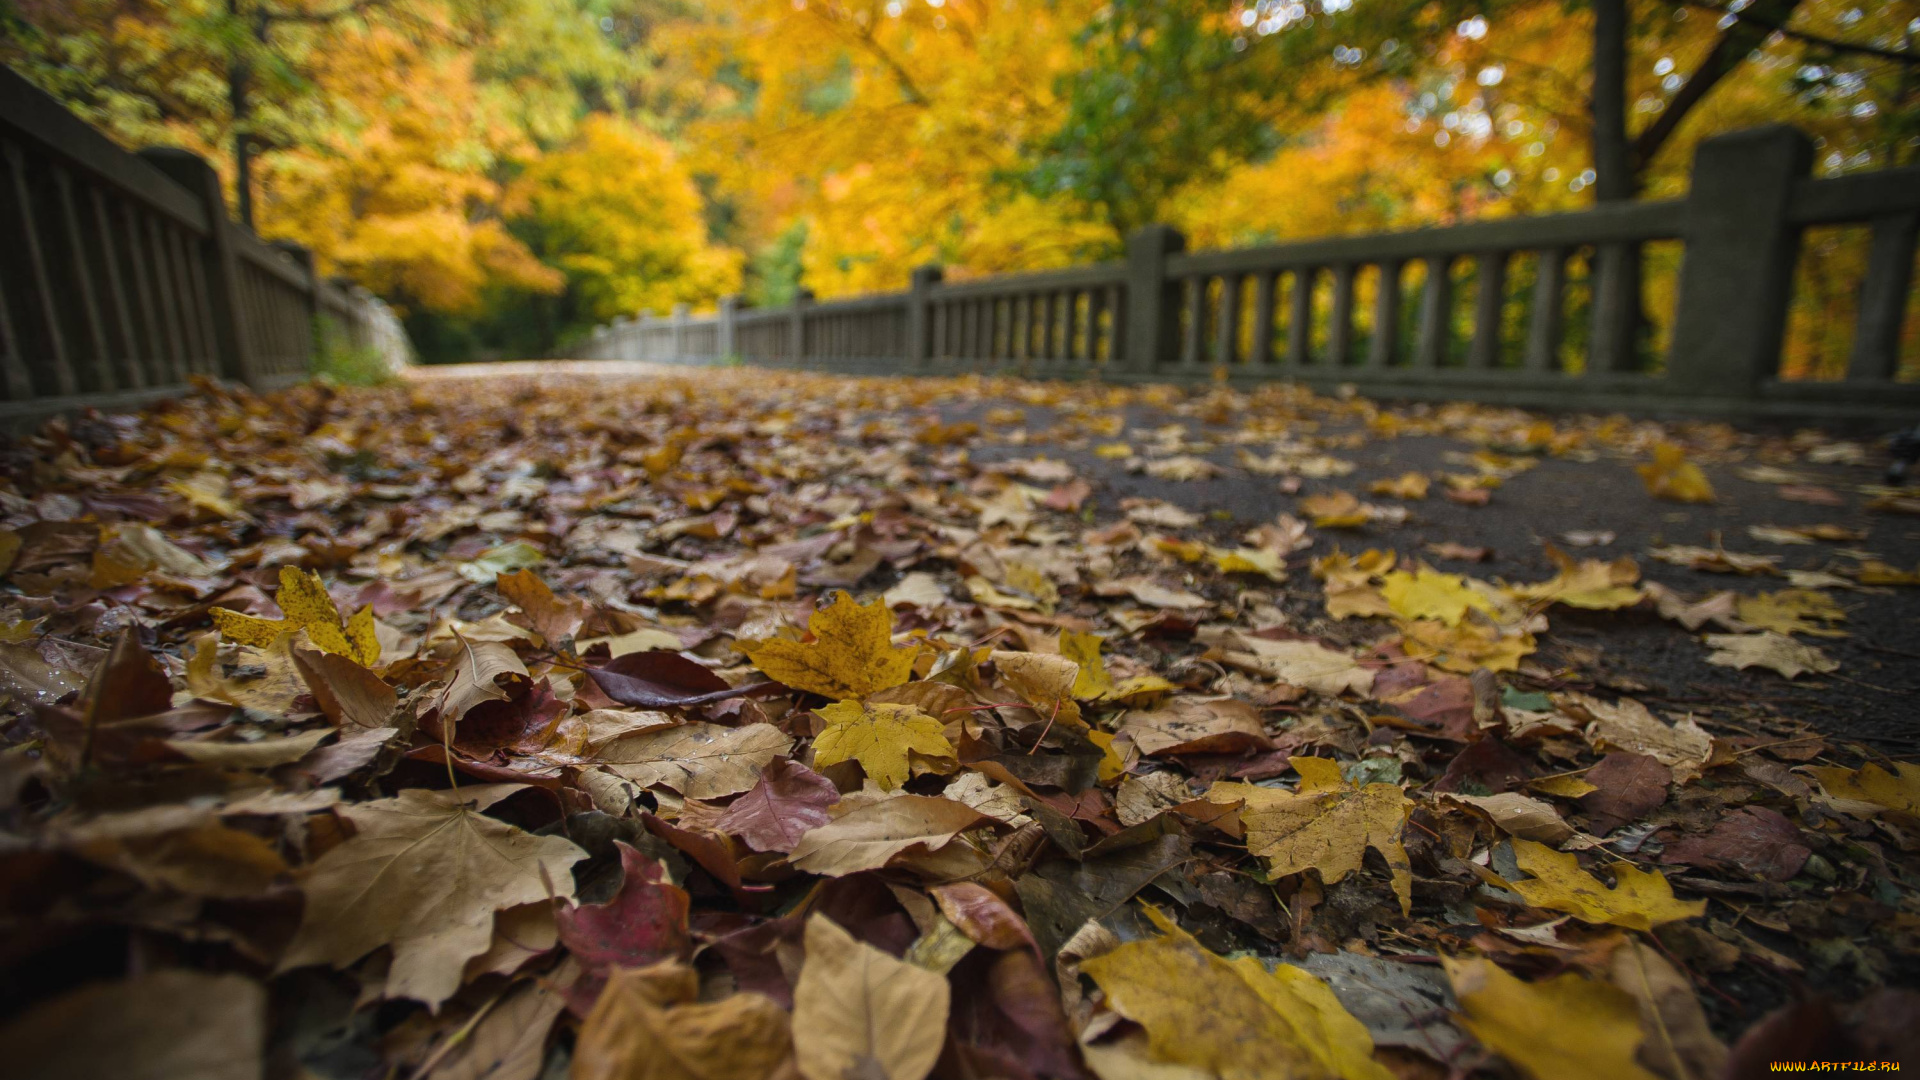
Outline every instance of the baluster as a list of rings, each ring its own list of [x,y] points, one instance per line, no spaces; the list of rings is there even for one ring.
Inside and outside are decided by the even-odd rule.
[[[1181,364],[1194,367],[1200,363],[1205,329],[1205,307],[1208,278],[1203,275],[1195,275],[1187,279],[1187,314],[1182,343]]]
[[[1248,360],[1248,364],[1260,367],[1272,366],[1273,361],[1273,323],[1275,315],[1275,289],[1277,272],[1261,272],[1254,275],[1253,323]]]
[[[1293,368],[1310,364],[1313,295],[1319,268],[1304,265],[1293,272],[1289,302],[1290,306],[1286,363]]]
[[[17,345],[29,378],[30,387],[13,387],[14,373],[9,372],[10,398],[72,394],[75,390],[68,343],[54,306],[55,288],[36,224],[44,215],[33,198],[20,148],[10,142],[3,147],[8,173],[3,205],[0,209],[0,227],[6,230],[7,246],[16,252],[8,261],[18,260],[26,278],[14,289],[36,309],[26,313],[37,326],[21,325]]]
[[[111,311],[117,332],[114,336],[119,353],[119,362],[115,364],[117,380],[123,387],[138,388],[145,384],[138,357],[138,336],[134,313],[137,309],[138,297],[128,295],[135,288],[129,276],[124,241],[117,243],[107,208],[107,201],[97,186],[89,186],[90,222],[101,264],[105,272]]]
[[[1531,304],[1524,366],[1528,371],[1541,372],[1559,370],[1558,355],[1563,334],[1565,273],[1569,252],[1566,248],[1551,248],[1538,251],[1536,278]]]
[[[1484,253],[1477,257],[1474,332],[1467,361],[1469,368],[1486,369],[1499,366],[1502,352],[1503,315],[1505,308],[1506,276],[1509,254],[1503,251]]]
[[[1404,260],[1383,260],[1378,267],[1374,328],[1366,365],[1371,368],[1382,368],[1392,366],[1398,357],[1399,317],[1401,302],[1401,278]]]
[[[1847,378],[1857,380],[1891,380],[1897,375],[1901,339],[1911,280],[1917,236],[1920,232],[1920,214],[1908,213],[1879,218],[1873,222],[1871,242]]]
[[[1216,349],[1217,361],[1220,365],[1230,367],[1238,362],[1241,296],[1244,275],[1229,273],[1221,276],[1221,292],[1216,330]]]
[[[1590,372],[1622,372],[1638,369],[1635,341],[1640,313],[1640,247],[1636,244],[1606,244],[1597,249],[1594,274]]]
[[[1325,365],[1336,368],[1344,366],[1350,361],[1352,335],[1355,267],[1349,263],[1332,267],[1332,295]]]
[[[1424,286],[1415,364],[1423,368],[1435,368],[1448,361],[1452,337],[1452,307],[1451,278],[1452,256],[1433,256],[1426,260],[1427,273]]]
[[[136,216],[135,228],[146,236],[142,251],[143,261],[151,278],[158,327],[164,335],[164,349],[157,350],[153,370],[156,384],[176,384],[183,381],[189,362],[189,351],[183,326],[185,314],[176,281],[177,273],[171,269],[166,245],[157,220],[143,211]]]
[[[1107,299],[1108,325],[1106,338],[1107,348],[1106,358],[1109,363],[1125,359],[1125,336],[1123,329],[1125,322],[1124,303],[1121,286],[1114,285],[1107,288]]]
[[[1100,347],[1099,342],[1102,310],[1105,299],[1105,290],[1087,289],[1084,293],[1086,308],[1085,331],[1081,359],[1089,364],[1097,362],[1100,356]]]

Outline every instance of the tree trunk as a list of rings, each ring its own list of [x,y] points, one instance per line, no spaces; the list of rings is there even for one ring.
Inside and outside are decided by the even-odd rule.
[[[1596,176],[1595,197],[1601,203],[1632,199],[1638,180],[1630,163],[1626,121],[1627,10],[1625,0],[1594,0],[1592,83],[1590,110],[1592,122],[1592,157]]]

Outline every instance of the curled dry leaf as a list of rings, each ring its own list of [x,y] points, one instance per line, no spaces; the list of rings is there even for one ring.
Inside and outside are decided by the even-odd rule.
[[[1755,634],[1710,634],[1703,638],[1712,651],[1707,658],[1707,663],[1739,669],[1762,667],[1791,679],[1807,674],[1824,674],[1838,670],[1840,665],[1818,649],[1775,631],[1765,631]]]
[[[353,824],[355,834],[317,859],[300,883],[306,902],[299,930],[278,963],[281,971],[319,962],[341,967],[386,944],[395,953],[389,991],[436,1005],[458,989],[464,964],[490,947],[494,912],[514,906],[574,895],[570,866],[587,855],[563,837],[534,836],[482,812],[523,785],[504,784],[443,791],[407,789],[394,798],[340,806],[336,811]]]

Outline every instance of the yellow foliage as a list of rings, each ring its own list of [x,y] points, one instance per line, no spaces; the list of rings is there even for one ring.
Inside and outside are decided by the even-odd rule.
[[[918,650],[913,646],[894,646],[891,642],[892,615],[884,599],[862,606],[841,590],[832,604],[813,613],[808,624],[813,640],[806,642],[777,638],[737,644],[760,671],[787,685],[835,699],[857,698],[908,682]]]
[[[1512,887],[1533,906],[1567,912],[1582,921],[1648,931],[1660,924],[1696,917],[1704,913],[1707,902],[1676,900],[1665,877],[1657,871],[1642,871],[1626,862],[1614,863],[1616,883],[1612,889],[1580,868],[1576,857],[1528,840],[1516,838],[1512,842],[1518,867],[1534,877],[1512,883]]]
[[[1618,988],[1569,972],[1534,983],[1526,983],[1508,974],[1490,960],[1442,958],[1463,1011],[1462,1022],[1476,1038],[1536,1080],[1656,1080],[1655,1075],[1639,1065],[1636,1055],[1642,1039],[1640,1008],[1632,996]]]
[[[1909,762],[1893,762],[1896,772],[1891,773],[1877,764],[1869,763],[1857,771],[1839,767],[1808,767],[1827,794],[1833,798],[1872,803],[1896,812],[1920,816],[1920,764]]]
[[[1684,503],[1712,503],[1715,498],[1711,484],[1698,466],[1686,460],[1684,450],[1677,445],[1663,442],[1655,446],[1653,462],[1635,467],[1650,494],[1657,498]]]
[[[1367,1028],[1344,1008],[1327,985],[1303,969],[1283,964],[1271,970],[1252,956],[1229,961],[1213,953],[1150,905],[1145,911],[1163,936],[1129,942],[1081,964],[1081,970],[1099,985],[1112,1009],[1145,1028],[1149,1053],[1155,1061],[1186,1066],[1226,1080],[1254,1080],[1282,1076],[1308,1076],[1358,1080],[1388,1080],[1393,1074],[1373,1059],[1373,1043]]]
[[[290,566],[282,566],[276,600],[286,617],[281,620],[266,620],[223,608],[213,608],[211,614],[214,624],[224,638],[261,649],[270,648],[281,634],[305,630],[314,646],[322,651],[344,656],[368,668],[379,661],[380,649],[375,633],[372,607],[364,607],[343,624],[335,604],[318,575]]]
[[[909,705],[845,701],[816,710],[828,725],[815,741],[815,765],[821,767],[849,760],[859,760],[868,777],[885,790],[895,790],[910,777],[908,751],[938,758],[953,758],[956,750],[944,735],[942,722]]]
[[[1378,850],[1389,866],[1393,887],[1404,913],[1411,913],[1411,864],[1399,838],[1412,805],[1397,785],[1374,782],[1357,788],[1342,779],[1337,764],[1327,759],[1295,757],[1291,764],[1303,778],[1298,792],[1292,793],[1237,784],[1216,784],[1207,795],[1213,801],[1248,800],[1242,815],[1250,853],[1269,859],[1271,875],[1277,877],[1317,868],[1325,882],[1337,882],[1361,867],[1365,848]]]

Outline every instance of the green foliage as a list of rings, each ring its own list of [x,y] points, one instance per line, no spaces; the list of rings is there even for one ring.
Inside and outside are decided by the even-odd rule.
[[[808,232],[807,222],[803,219],[796,221],[752,258],[748,268],[745,296],[748,303],[757,307],[779,306],[791,303],[800,286],[802,274],[802,256],[805,249]]]
[[[316,324],[315,331],[316,348],[311,373],[319,380],[339,385],[366,387],[384,385],[394,380],[393,374],[378,351],[370,346],[358,346],[347,341],[342,334]]]

